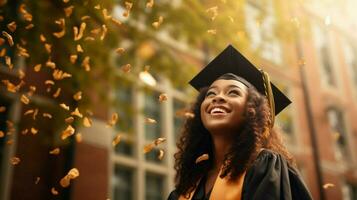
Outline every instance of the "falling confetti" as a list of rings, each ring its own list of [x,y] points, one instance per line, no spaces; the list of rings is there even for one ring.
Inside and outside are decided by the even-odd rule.
[[[35,184],[37,185],[39,182],[40,181],[40,177],[36,177]]]
[[[84,71],[88,71],[86,72],[90,71],[91,67],[90,66],[90,57],[88,56],[86,56],[83,60],[81,66],[86,70]]]
[[[21,97],[21,102],[27,105],[28,105],[30,101],[28,97],[27,96],[23,94]]]
[[[154,119],[150,118],[145,118],[145,123],[152,124],[154,124],[158,122]]]
[[[61,139],[64,140],[70,136],[74,134],[75,130],[71,125],[67,125],[69,126],[66,128],[67,129],[63,131],[61,135]]]
[[[12,22],[8,24],[7,23],[7,27],[11,32],[15,32],[15,31],[17,27],[17,25],[15,21]]]
[[[61,103],[60,106],[61,107],[66,110],[69,111],[70,110],[69,106],[65,105],[67,104]]]
[[[76,116],[80,118],[84,117],[83,116],[80,112],[78,108],[76,108],[75,111],[71,112],[71,115]]]
[[[56,148],[52,150],[49,152],[49,154],[54,155],[59,155],[60,153],[60,148]]]
[[[130,64],[126,64],[126,65],[121,66],[121,70],[126,73],[129,73],[131,70],[131,65]]]
[[[57,80],[61,80],[65,78],[69,78],[73,76],[72,75],[68,73],[61,71],[63,70],[56,69],[52,72],[54,73],[52,74],[54,79]]]
[[[30,130],[33,135],[35,135],[39,132],[38,131],[37,129],[32,127],[31,130]]]
[[[168,97],[167,94],[163,93],[164,94],[160,94],[159,97],[159,102],[162,102],[167,101]]]
[[[55,23],[59,25],[62,30],[59,32],[57,32],[53,33],[54,36],[58,38],[62,38],[65,34],[65,19],[63,18],[60,19],[55,21]]]
[[[92,126],[92,122],[89,118],[85,117],[83,119],[83,125],[86,127],[91,127]]]
[[[166,138],[157,138],[154,142],[155,145],[158,145],[166,141]]]
[[[48,67],[52,69],[55,69],[56,68],[56,64],[55,63],[51,61],[47,61],[46,63],[46,67]]]
[[[71,179],[74,179],[78,177],[79,176],[79,172],[78,169],[74,168],[72,168],[67,174],[67,175],[63,177],[60,181],[60,185],[65,188],[66,186],[67,188],[70,184]]]
[[[65,8],[64,9],[65,15],[67,18],[71,16],[73,12],[74,6],[69,6]]]
[[[84,22],[82,22],[80,26],[79,31],[77,27],[73,27],[74,33],[74,41],[76,41],[80,40],[83,36],[84,31],[86,27],[86,23]]]
[[[8,42],[11,47],[14,45],[13,39],[11,35],[5,31],[2,31],[2,35],[6,37]]]
[[[52,115],[48,113],[43,113],[43,117],[45,117],[51,119],[52,119]]]
[[[47,52],[49,55],[52,51],[52,45],[47,43],[44,44],[44,45]]]
[[[158,21],[152,23],[152,26],[156,28],[156,29],[160,27],[159,26],[162,24],[163,20],[163,18],[161,15],[158,20]]]
[[[148,8],[152,8],[154,5],[154,0],[149,0],[146,4],[147,9]]]
[[[163,159],[164,155],[164,150],[160,149],[159,152],[158,159],[161,160]]]
[[[25,29],[28,30],[33,28],[34,26],[34,24],[30,24],[26,26]]]
[[[217,30],[215,29],[209,29],[211,30],[207,30],[207,33],[214,35],[218,34],[217,33]]]
[[[81,100],[82,98],[82,93],[83,92],[79,91],[73,95],[73,98],[77,101]]]
[[[23,114],[26,115],[34,113],[34,110],[32,109],[28,110]]]
[[[118,26],[121,26],[122,24],[123,23],[119,20],[114,18],[111,18],[111,21]]]
[[[46,42],[46,37],[42,34],[40,34],[40,41],[42,42]]]
[[[70,61],[73,65],[75,63],[78,57],[77,55],[73,54],[74,55],[70,55]]]
[[[147,84],[151,86],[155,86],[157,82],[156,81],[152,75],[147,71],[146,70],[141,72],[140,71],[139,76],[140,80]]]
[[[69,117],[65,119],[65,122],[69,124],[73,123],[74,119],[73,117]]]
[[[103,9],[102,12],[103,15],[105,20],[109,20],[113,17],[109,15],[108,16],[108,12],[107,9]]]
[[[100,37],[100,40],[104,40],[104,39],[106,35],[108,30],[105,24],[103,24],[102,27],[102,33]]]
[[[13,165],[18,165],[20,162],[21,161],[19,157],[13,156],[15,157],[10,158],[10,163]]]
[[[26,7],[25,9],[26,5],[25,4],[21,4],[19,8],[20,14],[21,12],[23,16],[26,21],[31,22],[33,17],[32,16],[31,14],[27,12]]]
[[[323,188],[326,189],[331,188],[329,187],[334,187],[335,185],[331,183],[327,183],[323,185]]]
[[[5,135],[3,131],[0,131],[0,138],[3,138]]]
[[[6,110],[6,107],[4,106],[0,106],[0,113],[3,112],[7,111]]]
[[[154,143],[150,143],[150,144],[145,145],[143,150],[144,154],[145,154],[152,151],[153,148],[154,150],[155,144]]]
[[[125,4],[126,9],[123,14],[124,17],[129,17],[130,13],[133,3],[129,2],[126,1]]]
[[[206,12],[213,14],[212,15],[211,19],[212,21],[215,20],[216,16],[217,18],[218,12],[218,8],[219,7],[216,6],[212,7],[206,10]]]
[[[209,159],[209,155],[208,154],[204,154],[200,156],[196,159],[195,163],[197,164],[198,163]]]
[[[117,113],[113,113],[111,117],[111,118],[107,123],[108,126],[112,127],[117,123],[118,119],[119,118]]]
[[[59,193],[53,186],[51,189],[51,193],[54,195],[58,195]]]
[[[81,53],[85,52],[84,51],[80,44],[77,44],[76,48],[77,52]]]
[[[53,94],[54,99],[55,98],[59,97],[59,96],[61,92],[61,88],[57,88],[56,92]]]
[[[77,133],[75,136],[76,142],[78,143],[82,142],[82,134],[81,133]]]
[[[118,145],[121,140],[121,135],[117,134],[119,135],[115,135],[117,136],[113,139],[112,144],[113,147],[117,145],[117,143]]]
[[[117,48],[115,51],[116,53],[120,55],[124,53],[125,51],[125,49],[123,48]]]

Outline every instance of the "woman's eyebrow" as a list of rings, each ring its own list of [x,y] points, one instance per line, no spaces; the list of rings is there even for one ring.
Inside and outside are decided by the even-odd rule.
[[[237,85],[235,85],[232,84],[227,86],[229,88],[235,87],[238,88],[242,90],[242,88]]]

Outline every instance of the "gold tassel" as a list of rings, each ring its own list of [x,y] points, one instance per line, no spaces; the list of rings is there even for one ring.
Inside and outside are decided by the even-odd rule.
[[[271,117],[271,128],[273,128],[275,119],[275,105],[274,98],[270,82],[270,78],[267,72],[266,72],[261,69],[260,70],[262,74],[264,83],[265,91],[268,101],[270,107]]]

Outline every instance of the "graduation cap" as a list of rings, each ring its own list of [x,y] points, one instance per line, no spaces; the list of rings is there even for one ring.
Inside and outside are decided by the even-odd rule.
[[[204,87],[209,86],[218,78],[222,75],[228,73],[232,73],[244,79],[256,88],[261,94],[266,96],[269,102],[273,118],[272,126],[274,123],[274,119],[275,115],[279,114],[284,108],[288,106],[291,102],[274,84],[270,82],[269,76],[266,72],[262,70],[257,68],[231,45],[229,45],[216,57],[201,71],[189,82],[197,91]]]

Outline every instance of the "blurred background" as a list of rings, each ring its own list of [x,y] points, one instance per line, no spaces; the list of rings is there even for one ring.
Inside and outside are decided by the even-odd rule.
[[[288,95],[294,103],[278,115],[276,126],[282,130],[286,145],[296,158],[299,169],[314,199],[331,199],[357,200],[357,194],[357,70],[357,12],[357,2],[352,0],[300,0],[294,1],[272,0],[145,0],[136,1],[112,0],[45,0],[40,1],[0,0],[0,120],[0,200],[46,199],[127,200],[165,200],[174,186],[174,162],[175,144],[185,119],[192,116],[189,109],[197,94],[187,83],[196,73],[229,44],[232,44],[257,66],[270,74],[273,83]]]

